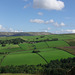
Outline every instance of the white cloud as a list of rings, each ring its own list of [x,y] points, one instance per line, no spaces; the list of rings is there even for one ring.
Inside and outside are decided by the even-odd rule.
[[[52,29],[49,27],[45,29],[42,29],[43,32],[47,32]]]
[[[15,30],[11,28],[6,28],[2,26],[4,25],[0,25],[0,32],[24,32],[20,30]]]
[[[11,28],[10,27],[8,31],[11,32],[24,32],[21,30],[15,30]]]
[[[44,32],[48,32],[48,30],[44,30]]]
[[[51,21],[46,21],[45,24],[49,24],[50,22]]]
[[[66,29],[68,30],[63,30],[63,32],[75,33],[75,29]]]
[[[5,29],[1,24],[0,26],[0,30],[1,32],[6,31],[6,27]]]
[[[57,0],[33,0],[34,8],[38,8],[51,10],[62,10],[64,7],[65,6],[63,1]]]
[[[30,22],[35,23],[44,23],[44,20],[39,19],[35,19],[33,21],[31,18]]]
[[[54,23],[53,24],[58,27],[61,26],[65,26],[65,25],[62,21],[60,24],[56,22]]]
[[[56,22],[52,25],[55,25],[57,27],[60,25]]]
[[[44,14],[41,12],[37,12],[39,13],[37,14],[42,16]]]
[[[38,24],[42,23],[47,24],[51,24],[57,27],[64,26],[65,26],[64,22],[61,22],[59,25],[59,23],[54,21],[53,19],[46,21],[45,21],[41,19],[31,19],[30,22],[33,23],[40,23]]]
[[[54,22],[54,20],[52,19],[48,21],[45,21],[45,24],[49,24]]]
[[[51,18],[50,23],[53,23],[55,21],[52,19]]]
[[[65,25],[62,21],[60,25],[61,26],[65,26]]]

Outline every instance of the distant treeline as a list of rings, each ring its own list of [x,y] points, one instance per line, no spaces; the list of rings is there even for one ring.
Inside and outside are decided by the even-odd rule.
[[[20,38],[16,38],[16,39],[4,40],[0,40],[0,44],[3,46],[6,46],[6,44],[16,44],[25,43],[23,42],[28,43],[32,43],[30,44],[35,43],[43,42],[50,41],[58,41],[58,39],[56,38],[51,39],[53,40],[48,39],[37,41],[30,41],[24,40]],[[38,39],[37,37],[36,39]]]
[[[5,44],[19,44],[24,42],[26,41],[20,38],[16,38],[16,39],[4,40],[0,40],[0,44],[2,44],[2,46],[5,46]]]
[[[16,66],[10,65],[12,66],[0,66],[0,73],[26,73],[35,74],[39,73],[39,75],[41,74],[42,75],[68,75],[68,73],[71,69],[72,68],[75,66],[75,58],[69,58],[67,59],[61,59],[60,61],[58,60],[54,60],[47,64],[43,65],[39,64],[40,65],[26,65]],[[72,75],[74,75],[73,73]],[[69,75],[70,75],[70,74],[69,73]]]

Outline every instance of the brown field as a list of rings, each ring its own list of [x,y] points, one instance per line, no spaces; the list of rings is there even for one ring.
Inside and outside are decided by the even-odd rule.
[[[75,55],[75,46],[71,46],[69,47],[58,47],[58,48],[68,52],[74,55]]]

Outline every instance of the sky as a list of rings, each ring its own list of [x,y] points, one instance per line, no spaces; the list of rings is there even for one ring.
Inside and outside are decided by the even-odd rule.
[[[0,32],[48,32],[60,34],[61,33],[75,33],[75,0],[0,0]]]

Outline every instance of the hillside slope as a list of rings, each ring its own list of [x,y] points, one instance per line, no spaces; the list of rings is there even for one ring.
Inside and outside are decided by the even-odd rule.
[[[0,37],[3,36],[28,36],[41,35],[50,35],[52,33],[44,32],[0,32]]]

